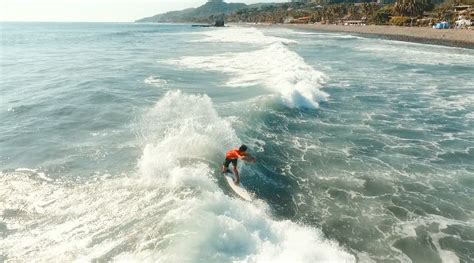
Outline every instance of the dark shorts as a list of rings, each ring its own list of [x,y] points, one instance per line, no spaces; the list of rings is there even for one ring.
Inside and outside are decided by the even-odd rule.
[[[234,159],[230,160],[229,159],[225,159],[225,160],[223,164],[223,165],[228,168],[229,164],[231,163],[234,165],[232,166],[237,166],[237,163],[238,159]]]

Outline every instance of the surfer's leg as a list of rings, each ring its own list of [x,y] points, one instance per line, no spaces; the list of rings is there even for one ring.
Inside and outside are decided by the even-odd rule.
[[[234,175],[235,177],[234,182],[237,186],[240,182],[240,176],[238,171],[236,167],[234,165],[233,170]]]
[[[235,181],[234,179],[235,184],[239,184],[240,182],[240,177],[239,173],[237,169],[237,159],[233,159],[235,160],[232,160],[233,168],[233,173],[235,177]]]
[[[227,173],[228,171],[228,167],[230,163],[230,162],[231,161],[226,159],[223,164],[222,169],[222,173]]]

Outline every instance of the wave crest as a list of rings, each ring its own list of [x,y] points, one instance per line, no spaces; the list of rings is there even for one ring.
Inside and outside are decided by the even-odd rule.
[[[209,42],[226,43],[230,42],[237,43],[258,44],[260,45],[264,44],[281,43],[289,44],[292,43],[297,43],[297,41],[285,38],[269,36],[264,35],[261,31],[254,28],[232,27],[231,28],[217,29],[196,33],[205,37],[199,40],[195,40],[192,42]]]
[[[316,70],[311,66],[305,63],[304,59],[281,43],[275,43],[267,47],[256,51],[236,53],[228,53],[211,56],[193,56],[183,57],[177,60],[169,60],[168,63],[191,69],[202,69],[211,71],[222,72],[228,74],[230,78],[226,85],[230,87],[247,87],[257,85],[262,85],[266,88],[274,93],[279,94],[282,102],[288,107],[305,108],[318,108],[319,102],[327,100],[328,94],[320,90],[325,80],[325,75],[321,72]]]

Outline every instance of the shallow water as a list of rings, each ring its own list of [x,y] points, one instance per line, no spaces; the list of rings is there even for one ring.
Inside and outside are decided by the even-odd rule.
[[[321,261],[400,262],[469,262],[474,260],[474,197],[474,82],[472,78],[474,55],[473,50],[408,43],[340,34],[307,32],[273,28],[260,29],[235,27],[222,29],[192,28],[187,25],[70,23],[3,23],[1,49],[0,161],[1,167],[0,204],[2,208],[0,249],[3,260],[147,260],[163,262],[313,262]],[[232,195],[218,171],[225,151],[246,142],[259,161],[254,165],[240,165],[243,185],[254,194],[255,202],[248,204]]]

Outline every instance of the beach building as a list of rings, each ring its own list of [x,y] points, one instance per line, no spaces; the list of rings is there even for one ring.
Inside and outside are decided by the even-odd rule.
[[[338,25],[339,24],[347,26],[362,26],[366,25],[367,19],[367,18],[368,17],[364,16],[360,19],[355,19],[357,18],[351,15],[347,15],[338,21]]]
[[[301,17],[293,20],[293,23],[300,24],[308,24],[311,18],[310,16],[304,16],[306,17]]]
[[[454,12],[456,12],[458,16],[462,16],[463,19],[474,20],[474,7],[470,5],[459,5],[454,7]]]
[[[471,9],[471,5],[457,5],[459,6],[454,6],[454,10],[455,12],[459,12]]]
[[[458,29],[471,29],[469,28],[473,25],[472,24],[471,20],[464,19],[460,19],[455,21],[455,28]]]
[[[359,20],[349,20],[345,21],[343,25],[348,26],[364,26],[366,25],[365,21]]]
[[[458,13],[457,14],[457,18],[455,22],[455,28],[458,29],[471,29],[474,24],[474,8],[470,5],[459,5],[454,7],[454,12]]]
[[[289,17],[285,18],[284,23],[289,24],[308,24],[310,21],[311,17],[309,16],[304,16],[306,17],[301,17],[297,18]]]

